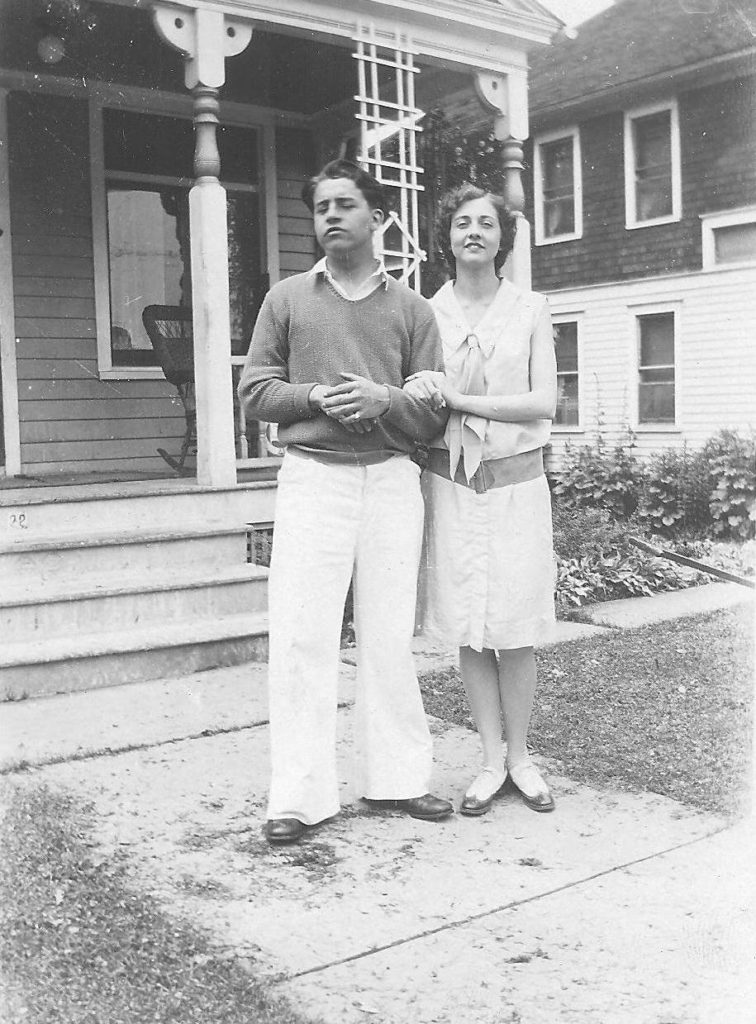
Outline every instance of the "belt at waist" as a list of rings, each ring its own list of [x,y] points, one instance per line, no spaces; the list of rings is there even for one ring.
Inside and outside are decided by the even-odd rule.
[[[530,481],[544,474],[542,449],[540,448],[510,456],[481,462],[468,483],[461,460],[458,466],[452,482],[473,489],[480,494],[490,489]],[[446,479],[451,479],[449,467],[449,454],[446,449],[430,448],[427,467],[429,471]]]
[[[368,466],[378,464],[405,453],[386,450],[350,451],[326,450],[307,448],[297,445],[289,445],[286,451],[298,456],[311,459],[326,465]]]

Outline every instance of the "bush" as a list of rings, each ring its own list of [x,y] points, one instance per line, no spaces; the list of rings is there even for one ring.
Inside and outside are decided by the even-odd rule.
[[[607,509],[616,516],[626,518],[632,516],[639,504],[645,478],[644,469],[634,453],[634,437],[629,433],[627,444],[619,442],[611,448],[599,433],[594,444],[580,446],[575,449],[568,443],[565,450],[563,467],[558,475],[554,490],[555,497],[565,506],[575,508],[589,507]]]
[[[748,438],[743,438],[735,432],[725,430],[716,435],[705,446],[701,455],[707,460],[714,486],[709,505],[715,535],[744,541],[756,537],[756,441],[752,435]]]
[[[582,606],[600,601],[637,596],[646,596],[660,592],[681,589],[703,581],[701,574],[680,571],[675,565],[660,558],[650,557],[631,545],[628,538],[633,533],[632,520],[617,521],[606,509],[565,508],[556,503],[554,510],[554,546],[557,562],[556,599],[559,610],[563,614]]]
[[[651,457],[646,467],[646,477],[639,507],[639,519],[655,533],[667,537],[700,533],[709,529],[711,524],[709,503],[712,487],[711,472],[703,452],[692,452],[685,446],[681,449],[669,449]]]

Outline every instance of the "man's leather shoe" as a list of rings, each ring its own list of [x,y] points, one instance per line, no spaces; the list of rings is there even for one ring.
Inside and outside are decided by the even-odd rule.
[[[265,834],[269,843],[276,844],[294,843],[301,839],[308,827],[307,825],[295,818],[269,819],[265,825]]]
[[[427,793],[423,795],[413,798],[393,800],[379,800],[364,798],[371,806],[402,811],[417,819],[435,821],[448,817],[453,811],[453,805],[448,801]]]

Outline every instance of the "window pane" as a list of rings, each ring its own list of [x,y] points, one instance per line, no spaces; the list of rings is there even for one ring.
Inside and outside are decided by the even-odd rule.
[[[142,310],[150,304],[191,306],[188,200],[187,190],[178,187],[161,189],[133,188],[128,185],[110,183],[107,194],[112,353],[114,365],[156,365],[156,360],[142,322]]]
[[[579,399],[578,378],[577,374],[558,375],[558,396],[556,413],[554,423],[561,425],[579,425]]]
[[[675,406],[674,383],[649,383],[641,382],[639,386],[639,422],[644,423],[675,423]]]
[[[635,119],[633,123],[636,188],[636,216],[639,221],[671,215],[672,211],[671,119],[670,111],[662,111],[658,113]]]
[[[109,170],[143,173],[180,178],[192,178],[195,142],[192,119],[143,114],[118,110],[104,110],[104,123],[105,163]],[[255,184],[258,180],[257,136],[254,129],[220,125],[216,133],[221,163],[221,180],[228,183],[241,184]]]
[[[756,223],[749,223],[725,226],[714,229],[715,257],[717,263],[742,262],[756,259]]]
[[[193,174],[194,137],[191,119],[140,114],[129,111],[104,110],[104,125],[105,166],[109,170],[143,173],[181,178],[191,178]]]
[[[639,350],[640,366],[639,373],[638,414],[640,423],[675,423],[674,316],[671,312],[638,317],[639,331]]]
[[[264,296],[264,283],[261,275],[259,230],[260,224],[258,194],[245,192],[229,192],[227,198],[231,346],[233,354],[246,354],[255,320]]]
[[[544,144],[540,147],[542,176],[544,233],[548,237],[575,231],[573,148],[572,138],[568,137]]]
[[[257,152],[257,135],[253,129],[222,125],[217,130],[217,137],[221,163],[221,181],[225,183],[244,184],[254,184],[259,180]]]
[[[577,356],[577,322],[557,323],[554,328],[557,372],[577,372],[578,367]]]
[[[663,313],[638,317],[640,333],[640,366],[645,367],[663,365],[669,365],[674,363],[674,315],[670,313]]]

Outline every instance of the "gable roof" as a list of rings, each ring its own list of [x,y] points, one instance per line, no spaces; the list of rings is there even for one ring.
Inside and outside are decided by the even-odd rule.
[[[562,39],[532,56],[529,82],[531,111],[537,115],[537,111],[592,97],[661,75],[673,77],[691,66],[751,49],[756,54],[756,0],[616,0],[614,5],[582,24],[575,39]]]

